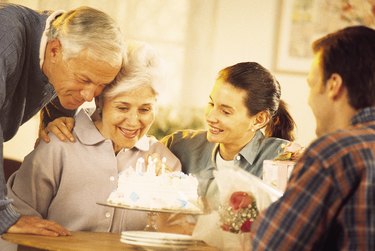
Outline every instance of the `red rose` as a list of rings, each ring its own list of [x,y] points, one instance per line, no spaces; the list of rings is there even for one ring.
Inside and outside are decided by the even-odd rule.
[[[253,198],[249,194],[245,192],[239,191],[240,192],[235,192],[231,195],[230,200],[230,205],[235,211],[240,209],[248,207],[253,201]]]
[[[249,219],[245,221],[242,225],[240,229],[241,229],[241,232],[250,232],[252,223],[252,221],[250,221]]]

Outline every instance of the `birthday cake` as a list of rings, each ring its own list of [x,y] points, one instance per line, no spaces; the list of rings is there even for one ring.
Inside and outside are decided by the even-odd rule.
[[[129,168],[125,171],[119,174],[118,183],[118,188],[111,193],[107,201],[112,204],[129,207],[153,209],[158,210],[162,209],[182,211],[201,212],[201,208],[198,195],[198,182],[196,178],[191,175],[187,175],[181,172],[165,172],[163,169],[160,175],[155,175],[155,169],[151,167],[142,170],[142,168],[136,167],[136,169]]]

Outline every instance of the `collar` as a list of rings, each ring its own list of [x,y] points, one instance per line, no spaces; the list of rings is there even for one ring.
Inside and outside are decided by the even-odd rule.
[[[149,151],[150,147],[151,143],[152,145],[152,140],[155,138],[151,136],[148,136],[144,135],[143,137],[139,139],[133,147],[129,149],[130,148],[123,148],[122,151],[126,151],[125,152],[129,150],[140,151],[145,151],[145,152]]]
[[[265,137],[261,131],[262,130],[257,130],[252,140],[243,148],[241,150],[239,153],[239,155],[241,155],[246,159],[248,163],[253,164],[258,154],[258,153],[261,149],[262,142],[264,141]]]
[[[375,119],[375,106],[371,107],[367,107],[358,111],[358,112],[352,119],[352,125],[357,125],[355,124],[362,123],[373,122]]]
[[[254,136],[240,151],[235,157],[236,160],[237,156],[241,156],[246,159],[246,160],[249,164],[253,164],[255,159],[256,158],[258,153],[261,148],[261,144],[263,141],[265,137],[261,131],[257,130]],[[215,158],[217,153],[218,153],[219,148],[219,144],[218,142],[215,146],[213,151],[211,157],[212,162],[215,163]]]
[[[54,12],[47,18],[45,28],[42,34],[40,45],[39,55],[40,65],[41,70],[44,62],[45,51],[48,40],[47,32],[48,34],[50,27],[50,26],[53,20],[54,20],[59,16],[65,12],[63,10],[59,10]]]
[[[133,148],[137,148],[138,150],[145,151],[149,151],[150,145],[150,138],[145,135],[141,137],[138,141]]]
[[[95,109],[89,109],[85,108],[87,109],[81,109],[77,114],[75,117],[76,122],[75,124],[74,131],[76,134],[77,138],[82,144],[87,145],[94,145],[101,142],[106,140],[99,131],[96,127],[90,116],[94,110]]]

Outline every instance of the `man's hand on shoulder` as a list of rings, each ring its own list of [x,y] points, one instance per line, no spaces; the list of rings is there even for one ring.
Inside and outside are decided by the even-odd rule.
[[[74,126],[75,122],[74,118],[70,117],[60,117],[47,124],[47,127],[43,127],[43,123],[40,124],[39,132],[37,141],[36,142],[34,147],[36,147],[41,139],[46,142],[48,143],[50,140],[48,133],[51,132],[57,136],[61,141],[65,141],[70,140],[68,141],[74,142],[76,138],[73,137],[72,130]]]

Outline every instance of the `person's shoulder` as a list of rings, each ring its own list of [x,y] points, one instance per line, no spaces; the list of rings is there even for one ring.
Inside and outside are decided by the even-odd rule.
[[[251,157],[256,151],[257,158],[258,160],[273,159],[282,151],[282,147],[290,142],[288,141],[280,138],[270,137],[265,137],[262,135],[258,135],[250,142],[249,142],[247,146],[242,150],[242,154],[244,154],[244,156],[250,155]]]
[[[207,133],[207,131],[205,130],[189,129],[185,129],[183,130],[179,130],[171,134],[166,136],[166,137],[171,136],[179,137],[184,138],[188,138],[201,137],[203,135],[205,137]]]
[[[310,147],[317,148],[331,148],[335,146],[339,146],[343,147],[348,146],[359,143],[361,140],[362,142],[360,134],[357,134],[358,130],[336,130],[336,131],[328,133],[316,139],[311,143]]]
[[[164,155],[168,155],[164,157],[167,157],[172,156],[176,158],[169,148],[153,136],[149,136],[148,134],[147,138],[149,145],[149,151],[153,152],[154,153],[158,153]]]
[[[173,144],[183,144],[187,142],[192,142],[204,144],[204,143],[208,143],[207,138],[207,131],[203,130],[199,130],[188,129],[184,130],[180,130],[173,133],[164,137],[161,141],[163,143],[168,145]]]
[[[23,9],[17,5],[11,4],[0,4],[0,19],[1,25],[0,30],[2,38],[1,39],[1,45],[7,47],[11,44],[19,41],[19,34],[23,34],[25,28],[23,24],[24,16],[22,12]],[[14,41],[12,43],[12,40],[16,40]]]
[[[150,147],[156,147],[167,148],[164,144],[159,141],[161,140],[158,140],[155,136],[151,135],[146,135],[148,136],[145,136],[147,140]]]
[[[23,53],[24,47],[26,43],[30,43],[37,34],[36,32],[40,29],[41,15],[35,11],[30,9],[23,6],[11,4],[2,4],[0,7],[0,20],[1,24],[0,28],[1,38],[1,43],[0,48],[7,51],[4,54],[7,61],[12,65],[13,61],[17,61],[16,58],[19,57],[19,53]]]
[[[155,136],[151,135],[147,135],[146,138],[148,143],[150,147],[151,148],[168,149],[169,149],[166,144],[163,143],[162,140],[158,140]]]
[[[24,8],[25,8],[24,6],[12,3],[0,3],[0,11],[1,15],[4,15],[6,13],[11,13],[19,11],[23,9]]]
[[[349,154],[353,155],[354,154],[359,153],[365,149],[372,149],[375,145],[375,138],[372,134],[372,140],[371,137],[366,137],[366,133],[365,133],[360,129],[342,129],[324,135],[320,137],[315,140],[306,148],[305,153],[314,158],[319,158],[325,162],[329,162],[328,160],[336,161],[340,158]]]
[[[167,146],[166,146],[154,137],[152,136],[148,136],[149,140],[149,144],[150,148],[149,148],[152,152],[156,152],[160,153],[165,152],[171,152]]]
[[[160,141],[167,146],[174,154],[180,158],[184,156],[195,155],[199,154],[200,155],[209,155],[215,146],[215,143],[212,143],[207,140],[207,131],[201,130],[181,130],[167,136]]]
[[[277,155],[280,150],[286,145],[291,142],[289,141],[284,139],[273,137],[265,137],[267,138],[262,139],[259,146],[259,152],[268,152],[273,153],[273,152]]]
[[[28,166],[32,164],[29,163],[45,163],[57,157],[61,157],[64,155],[61,153],[67,149],[67,144],[69,144],[69,142],[64,142],[60,140],[54,135],[51,132],[49,135],[50,140],[48,143],[42,140],[39,141],[39,142],[31,152],[26,155],[23,162]]]
[[[71,144],[75,144],[74,143],[66,141],[61,141],[57,136],[52,133],[49,133],[48,135],[50,139],[50,140],[48,143],[41,140],[40,141],[34,150],[37,151],[45,153],[49,153],[58,151],[63,150],[69,148]]]
[[[31,14],[36,15],[41,15],[36,11],[31,9],[25,6],[20,5],[16,4],[8,3],[0,3],[0,17],[2,18],[6,18],[10,19],[17,20],[17,18],[23,18],[26,16]],[[1,25],[5,25],[7,24],[3,24]]]
[[[272,145],[275,146],[281,146],[281,145],[289,143],[290,141],[284,139],[273,137],[268,137],[264,139],[262,143],[263,145],[268,146]]]

